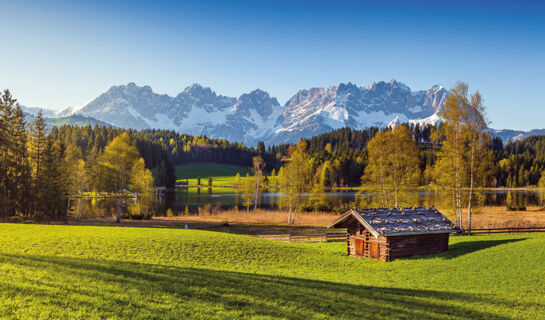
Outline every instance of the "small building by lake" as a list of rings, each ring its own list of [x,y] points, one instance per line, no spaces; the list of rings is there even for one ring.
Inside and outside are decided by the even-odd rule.
[[[436,209],[432,207],[388,209],[387,208],[358,210],[354,209],[350,210],[328,225],[327,228],[347,228],[347,255],[357,257],[367,257],[382,261],[388,261],[418,255],[428,255],[442,252],[448,250],[449,234],[459,230],[452,222]]]

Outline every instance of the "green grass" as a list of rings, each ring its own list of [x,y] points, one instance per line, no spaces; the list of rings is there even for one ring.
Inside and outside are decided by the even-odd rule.
[[[384,263],[344,256],[345,243],[297,244],[283,243],[237,235],[194,230],[168,229],[61,226],[0,224],[0,318],[126,319],[211,319],[234,319],[245,318],[268,319],[378,319],[382,318],[431,319],[538,319],[545,311],[545,278],[543,274],[545,258],[545,234],[534,234],[458,237],[451,239],[450,251],[438,255]]]
[[[197,178],[201,176],[201,185],[207,185],[209,176],[213,176],[213,186],[223,186],[234,185],[237,172],[243,177],[248,173],[252,174],[249,167],[231,165],[214,163],[192,163],[175,166],[177,181],[184,181],[188,180],[189,185],[197,185]]]

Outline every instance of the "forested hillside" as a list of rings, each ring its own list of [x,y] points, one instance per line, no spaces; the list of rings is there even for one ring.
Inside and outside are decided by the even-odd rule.
[[[147,138],[144,134],[138,135],[126,130],[95,126],[78,127],[72,126],[52,127],[49,131],[44,118],[40,111],[33,121],[27,124],[21,108],[6,89],[0,99],[0,217],[18,217],[22,219],[58,219],[66,216],[72,196],[80,195],[84,192],[103,192],[110,195],[119,195],[128,191],[143,194],[152,191],[152,186],[174,187],[175,177],[170,153],[159,143]]]

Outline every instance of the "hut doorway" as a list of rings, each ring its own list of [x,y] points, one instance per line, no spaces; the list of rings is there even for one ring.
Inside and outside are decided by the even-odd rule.
[[[364,242],[363,239],[355,239],[355,246],[356,256],[362,257],[363,255],[363,247]]]
[[[379,247],[379,243],[375,241],[371,241],[370,244],[370,257],[374,259],[378,259],[379,258],[379,254],[380,250]]]

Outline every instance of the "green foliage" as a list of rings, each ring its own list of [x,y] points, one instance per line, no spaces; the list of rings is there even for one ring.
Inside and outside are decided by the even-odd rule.
[[[132,168],[129,183],[129,189],[134,192],[141,193],[146,193],[151,189],[154,184],[154,179],[150,170],[145,168],[145,164],[143,159],[139,158],[135,163]]]
[[[367,147],[369,158],[369,162],[365,170],[365,174],[362,178],[362,185],[368,182],[377,194],[378,203],[378,207],[400,207],[410,205],[414,205],[414,203],[408,203],[406,193],[407,189],[416,187],[418,179],[418,154],[416,145],[412,138],[411,133],[405,126],[398,126],[391,130],[377,133],[369,142]]]
[[[29,212],[29,198],[31,194],[31,175],[29,163],[27,146],[28,140],[28,133],[26,129],[25,117],[20,107],[13,98],[8,90],[5,90],[0,98],[0,216],[12,216],[17,215],[28,216]]]
[[[306,192],[312,187],[311,183],[314,163],[307,152],[307,141],[300,139],[297,145],[290,147],[288,151],[289,157],[286,164],[280,168],[279,175],[279,183],[281,191],[287,195],[288,219],[288,223],[293,223],[297,212],[302,204],[301,197],[301,193]]]
[[[506,209],[509,211],[525,211],[526,209],[526,205],[524,199],[524,198],[521,194],[517,193],[508,192],[506,198]]]
[[[248,212],[253,203],[254,181],[253,177],[250,176],[249,173],[246,173],[242,190],[242,194],[243,206],[247,207],[246,208],[247,213]]]
[[[112,192],[120,192],[127,188],[128,188],[129,182],[133,168],[139,159],[139,154],[133,141],[128,133],[124,132],[119,136],[113,139],[105,148],[103,154],[99,157],[98,166],[99,174],[96,183],[99,186],[97,190]]]
[[[383,263],[345,256],[346,243],[284,243],[245,236],[194,230],[151,228],[124,228],[1,224],[0,241],[11,244],[0,248],[2,287],[0,291],[0,313],[4,319],[19,318],[102,319],[115,318],[138,319],[365,319],[369,318],[436,319],[538,319],[545,304],[545,279],[541,271],[544,258],[545,235],[539,234],[451,237],[449,251],[437,255]]]

